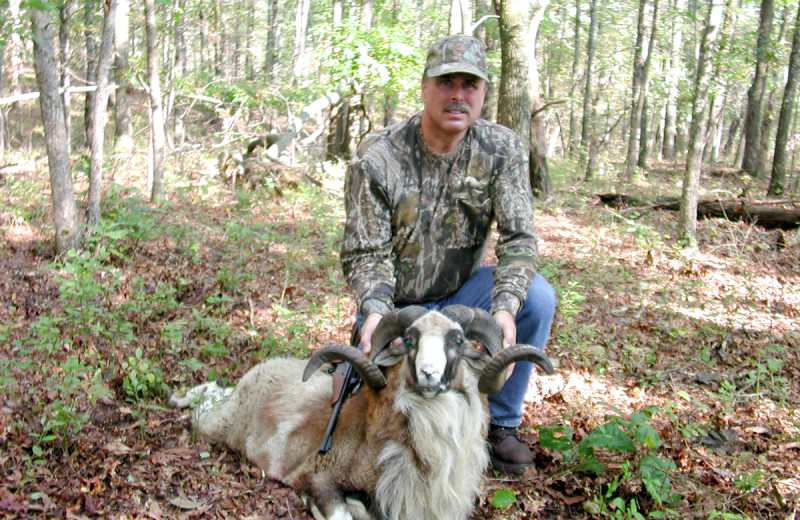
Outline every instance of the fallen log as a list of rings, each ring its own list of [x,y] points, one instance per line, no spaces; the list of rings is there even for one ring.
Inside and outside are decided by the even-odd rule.
[[[754,201],[743,199],[708,199],[698,201],[697,212],[698,218],[722,218],[732,221],[745,221],[767,229],[779,229],[788,230],[800,227],[800,209],[795,202],[790,200]],[[680,207],[680,201],[676,199],[662,200],[650,203],[634,197],[614,193],[597,195],[604,204],[617,208],[627,206],[629,210],[637,209],[641,210],[652,209],[678,211]]]

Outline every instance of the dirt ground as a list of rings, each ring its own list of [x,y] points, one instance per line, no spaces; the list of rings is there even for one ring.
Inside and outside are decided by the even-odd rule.
[[[576,188],[540,206],[537,216],[543,272],[559,290],[560,306],[547,351],[558,366],[554,376],[537,376],[531,381],[522,434],[536,455],[536,466],[520,479],[489,473],[472,519],[530,518],[553,519],[637,518],[632,512],[610,504],[615,496],[645,512],[670,510],[667,517],[795,519],[800,491],[800,359],[800,247],[784,245],[791,234],[739,222],[703,221],[698,224],[700,251],[686,254],[661,237],[676,235],[676,215],[661,211],[639,218],[624,210],[613,212]],[[233,380],[265,355],[261,344],[240,330],[269,331],[278,338],[294,334],[281,326],[281,306],[302,305],[307,300],[327,302],[308,341],[314,346],[347,340],[353,305],[346,293],[327,294],[335,263],[304,265],[301,258],[289,281],[277,252],[288,243],[249,251],[245,265],[230,266],[216,222],[230,220],[234,194],[223,201],[200,206],[176,199],[164,219],[207,222],[207,233],[192,257],[165,236],[131,247],[115,266],[122,274],[115,292],[120,299],[157,291],[160,284],[182,280],[177,306],[168,313],[133,319],[133,335],[112,353],[88,331],[81,341],[65,342],[50,350],[30,348],[31,325],[63,305],[58,288],[69,272],[49,266],[53,259],[48,226],[8,209],[0,213],[0,357],[4,358],[0,406],[0,510],[5,518],[221,518],[310,519],[297,494],[279,483],[264,479],[257,468],[230,450],[197,442],[190,431],[188,413],[165,408],[163,398],[132,404],[124,391],[120,368],[138,348],[157,360],[166,385],[177,390],[202,381],[213,369]],[[675,462],[669,480],[679,499],[658,508],[631,466],[638,455],[598,449],[596,456],[608,466],[598,474],[566,460],[563,452],[539,445],[541,427],[568,426],[576,442],[607,420],[607,415],[624,417],[650,406],[654,413],[650,422],[662,442],[656,453]],[[159,325],[207,305],[222,268],[252,272],[228,302],[229,326],[241,338],[236,348],[217,355],[198,356],[201,366],[188,367],[159,344]],[[42,406],[62,396],[53,385],[53,371],[74,354],[108,360],[102,379],[111,392],[94,401],[83,399],[73,404],[89,418],[81,428],[42,452]],[[251,221],[286,219],[288,234],[303,220],[313,221],[309,207],[278,201],[251,211]],[[516,499],[500,508],[489,502],[498,490],[512,490]],[[5,183],[33,172],[4,170]],[[312,243],[325,250],[324,232]],[[16,203],[4,190],[6,209]]]

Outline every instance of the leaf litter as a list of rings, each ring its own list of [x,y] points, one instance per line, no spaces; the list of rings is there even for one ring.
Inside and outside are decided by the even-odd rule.
[[[542,272],[558,290],[559,309],[547,349],[558,367],[555,376],[534,376],[527,396],[521,438],[533,448],[536,464],[526,475],[512,478],[489,471],[472,520],[516,518],[567,519],[624,518],[620,505],[680,518],[794,518],[800,493],[800,415],[798,411],[800,327],[800,250],[781,246],[777,235],[746,224],[712,220],[697,223],[702,253],[688,254],[671,248],[664,236],[676,236],[676,217],[665,212],[642,215],[633,233],[584,192],[566,190],[563,198],[538,209]],[[338,222],[321,227],[317,202],[334,195],[244,201],[231,190],[221,189],[203,199],[175,196],[168,211],[150,210],[160,232],[126,243],[124,254],[112,256],[106,276],[117,277],[113,289],[90,303],[102,313],[147,294],[172,303],[125,314],[132,328],[113,341],[96,330],[81,331],[46,348],[31,347],[31,327],[67,307],[58,287],[69,274],[54,267],[48,227],[43,218],[25,218],[22,209],[0,229],[0,347],[4,358],[0,410],[0,509],[7,518],[230,518],[309,519],[307,508],[293,490],[263,477],[259,469],[226,448],[198,443],[190,429],[189,414],[164,407],[164,394],[214,377],[230,383],[263,358],[275,355],[307,356],[310,348],[347,341],[354,307],[341,278],[336,254]],[[646,490],[641,476],[629,466],[639,457],[601,448],[594,453],[606,470],[589,472],[564,452],[538,444],[543,427],[567,426],[575,444],[621,412],[623,422],[647,406],[656,409],[650,422],[662,443],[654,452],[675,462],[668,478],[679,499],[659,505]],[[65,428],[47,442],[43,424],[65,392],[53,387],[54,378],[72,358],[89,366],[104,359],[99,379],[107,392],[94,398],[82,390],[57,412],[84,419],[76,431]],[[130,376],[122,366],[139,367],[143,375],[159,373],[162,381],[141,388],[146,397],[130,399]],[[21,182],[45,182],[42,170],[11,172]],[[96,374],[80,371],[74,388],[87,389]]]

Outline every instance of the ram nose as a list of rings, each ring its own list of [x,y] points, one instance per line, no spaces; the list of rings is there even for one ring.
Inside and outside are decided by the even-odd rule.
[[[434,363],[426,362],[420,365],[417,372],[417,383],[419,391],[424,397],[432,397],[445,390],[447,386],[442,383],[442,371]]]

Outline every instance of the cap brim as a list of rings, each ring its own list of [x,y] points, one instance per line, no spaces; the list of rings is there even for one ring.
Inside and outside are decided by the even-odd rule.
[[[454,63],[450,64],[444,64],[429,68],[426,73],[428,77],[436,77],[448,74],[459,73],[465,73],[473,75],[483,79],[488,82],[489,80],[488,75],[477,67],[466,63]]]

